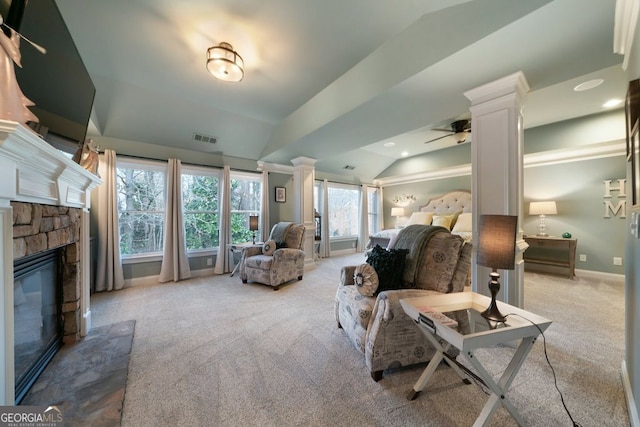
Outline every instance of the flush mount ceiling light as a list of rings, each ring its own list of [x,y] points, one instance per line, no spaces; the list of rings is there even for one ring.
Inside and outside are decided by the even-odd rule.
[[[582,83],[575,86],[573,90],[577,92],[579,92],[589,90],[594,88],[602,84],[605,81],[602,79],[594,79]]]
[[[244,62],[242,58],[233,48],[231,44],[222,41],[219,45],[211,47],[207,51],[207,69],[213,76],[221,80],[231,82],[238,82],[242,80],[244,76]]]

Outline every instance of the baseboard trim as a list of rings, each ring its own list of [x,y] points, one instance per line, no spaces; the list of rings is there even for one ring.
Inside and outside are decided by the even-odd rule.
[[[631,427],[640,427],[640,419],[633,395],[633,392],[629,378],[628,372],[626,366],[626,362],[623,360],[621,364],[621,375],[629,414],[630,423]]]
[[[159,279],[159,275],[154,275],[150,276],[138,277],[129,279],[125,279],[125,288],[142,286],[146,286],[160,284]],[[215,268],[204,268],[206,269],[192,270],[191,273],[191,278],[197,278],[202,277],[211,276],[215,275]]]
[[[618,282],[624,284],[625,280],[625,276],[622,274],[609,273],[589,270],[575,269],[576,276],[587,278],[602,280],[612,282]]]
[[[330,256],[339,256],[357,253],[355,248],[346,248],[348,249],[335,250],[331,250],[330,252]]]

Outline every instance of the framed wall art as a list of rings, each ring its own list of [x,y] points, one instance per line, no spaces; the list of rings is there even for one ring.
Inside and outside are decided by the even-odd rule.
[[[275,187],[275,202],[282,203],[286,202],[286,188],[284,187]]]

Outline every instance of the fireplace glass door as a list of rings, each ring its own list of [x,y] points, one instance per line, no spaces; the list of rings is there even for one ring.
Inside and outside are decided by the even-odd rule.
[[[14,349],[16,396],[16,403],[19,403],[61,345],[61,330],[62,324],[60,314],[61,287],[60,283],[61,275],[59,270],[60,260],[60,250],[53,250],[20,259],[14,263]]]

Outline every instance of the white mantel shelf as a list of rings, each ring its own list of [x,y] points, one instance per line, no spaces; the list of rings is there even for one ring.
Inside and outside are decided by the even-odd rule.
[[[89,254],[89,223],[90,191],[102,183],[99,177],[89,172],[43,140],[29,129],[16,122],[0,120],[0,376],[0,405],[13,405],[15,400],[14,349],[13,219],[11,201],[70,207],[82,209],[80,235],[81,253]],[[81,320],[81,335],[85,336],[91,326],[91,317],[89,295],[89,256],[82,256],[80,263],[81,296],[80,300]]]
[[[88,207],[87,193],[97,186],[103,182],[96,176],[65,156],[26,127],[16,122],[0,120],[0,184],[0,201],[5,205],[10,201],[17,201],[83,208]]]

